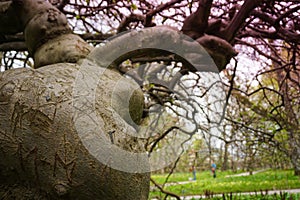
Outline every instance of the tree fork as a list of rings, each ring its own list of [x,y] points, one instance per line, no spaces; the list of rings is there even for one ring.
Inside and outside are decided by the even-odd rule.
[[[85,58],[92,49],[93,48],[89,45],[77,35],[73,34],[69,26],[65,15],[58,10],[58,9],[48,2],[43,0],[14,0],[10,7],[17,13],[20,24],[24,31],[25,42],[30,54],[33,55],[35,62],[35,68],[51,64],[62,62],[76,63],[80,59]]]

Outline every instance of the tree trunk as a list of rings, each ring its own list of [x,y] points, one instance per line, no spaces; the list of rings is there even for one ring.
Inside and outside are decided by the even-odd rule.
[[[46,1],[36,0],[14,0],[7,3],[5,8],[0,9],[0,28],[4,23],[3,19],[12,20],[17,27],[9,27],[8,33],[18,32],[20,28],[24,29],[26,44],[35,61],[35,67],[43,67],[39,69],[18,69],[6,71],[0,75],[0,194],[2,198],[19,199],[103,199],[107,200],[124,199],[137,199],[146,200],[148,197],[150,177],[148,172],[144,170],[135,172],[118,170],[110,165],[110,156],[114,152],[102,151],[103,155],[97,155],[107,158],[107,162],[102,162],[92,153],[92,149],[83,142],[83,138],[79,133],[78,128],[86,129],[85,137],[92,142],[99,137],[112,142],[115,146],[119,147],[132,154],[143,151],[143,144],[134,137],[135,129],[126,122],[126,115],[122,115],[125,106],[137,121],[142,114],[143,96],[142,92],[138,90],[133,92],[135,85],[130,81],[126,83],[128,87],[119,88],[115,85],[123,78],[118,73],[112,70],[105,70],[96,88],[95,104],[96,116],[90,120],[100,121],[101,131],[91,130],[83,124],[76,126],[76,121],[82,116],[90,113],[80,113],[81,107],[74,109],[74,102],[78,97],[73,94],[75,81],[78,74],[79,65],[74,63],[87,56],[92,48],[77,36],[72,34],[64,15]],[[128,166],[133,166],[138,169],[148,166],[147,160],[137,160],[137,162],[130,162]],[[124,105],[124,94],[132,94],[128,105]],[[124,157],[119,160],[126,165],[130,158]],[[117,98],[112,100],[112,94],[116,94]],[[6,29],[0,29],[2,34]],[[135,112],[130,112],[132,107]],[[17,17],[11,17],[17,13]]]
[[[287,143],[288,147],[285,151],[286,155],[289,157],[294,168],[294,174],[300,176],[300,133],[299,128],[300,130],[299,118],[297,114],[298,110],[293,101],[294,100],[290,97],[295,95],[293,86],[291,87],[293,83],[289,82],[287,76],[285,69],[281,69],[278,63],[273,63],[275,70],[276,68],[277,81],[280,86],[281,84],[280,91],[282,94],[284,105],[284,116],[282,120],[282,124],[283,128],[287,131]],[[285,52],[278,52],[281,54],[285,54]]]
[[[298,132],[293,130],[288,130],[290,131],[289,135],[290,135],[289,143],[291,147],[290,157],[292,165],[293,165],[294,169],[294,173],[296,176],[300,176],[300,153],[299,138],[298,140],[299,134],[299,130]]]
[[[0,78],[1,86],[1,102],[0,109],[2,110],[0,119],[1,135],[1,179],[4,184],[26,184],[48,192],[51,198],[65,197],[73,199],[141,199],[147,199],[149,174],[131,174],[112,169],[97,161],[86,149],[82,144],[75,127],[72,111],[72,88],[77,69],[77,65],[63,64],[55,65],[35,70],[23,69],[4,72]],[[126,149],[139,148],[133,139],[123,139],[119,145]],[[108,104],[103,100],[99,100],[96,107],[103,117],[102,104]],[[106,116],[106,122],[114,125],[119,119],[110,119]],[[122,131],[119,127],[115,127],[117,140]],[[116,73],[109,72],[109,76],[118,77]]]
[[[149,183],[149,174],[129,173],[113,169],[100,162],[92,156],[83,144],[74,125],[72,98],[72,89],[78,66],[64,63],[42,68],[38,70],[22,69],[7,71],[1,74],[0,79],[1,87],[0,94],[0,134],[0,153],[1,185],[12,185],[16,184],[46,193],[52,199],[64,198],[73,199],[147,199]],[[115,127],[115,138],[116,144],[128,150],[142,150],[140,145],[133,137],[124,137],[124,131],[133,129],[116,126],[120,118],[111,117],[105,113],[104,107],[110,99],[102,98],[100,92],[97,98],[96,109],[98,114],[111,126]],[[108,89],[116,80],[110,79],[107,86],[99,86],[98,90]],[[107,77],[120,77],[117,73],[108,70]],[[108,131],[110,127],[104,127],[103,130]],[[108,135],[103,131],[104,136]]]
[[[294,175],[296,176],[300,176],[300,160],[299,157],[297,161],[296,158],[294,161],[292,157],[292,161],[294,168]]]
[[[224,149],[224,155],[223,159],[225,160],[223,160],[222,169],[224,171],[228,169],[228,147],[229,143],[225,142]]]

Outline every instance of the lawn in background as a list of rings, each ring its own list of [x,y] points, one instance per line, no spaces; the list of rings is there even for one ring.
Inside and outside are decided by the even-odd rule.
[[[252,175],[248,176],[226,177],[229,175],[233,175],[233,173],[228,171],[224,172],[217,172],[217,178],[214,179],[210,171],[197,172],[197,180],[185,184],[181,184],[167,185],[164,189],[183,196],[186,195],[198,195],[203,194],[208,191],[215,193],[228,193],[232,192],[236,193],[241,192],[251,192],[264,190],[272,190],[291,189],[300,188],[300,177],[292,175],[295,173],[291,170],[268,170]],[[192,178],[192,173],[173,173],[167,182],[177,182],[188,181],[191,176]],[[165,174],[153,174],[152,177],[158,184],[163,184],[167,175]],[[159,195],[159,190],[153,186],[151,186],[152,190],[149,196]]]

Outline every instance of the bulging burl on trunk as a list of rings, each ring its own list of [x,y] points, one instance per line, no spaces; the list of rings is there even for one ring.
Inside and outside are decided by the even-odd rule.
[[[232,45],[225,40],[218,37],[212,35],[208,35],[204,34],[203,36],[198,38],[196,41],[204,47],[207,52],[211,57],[220,71],[221,71],[226,68],[226,66],[230,61],[231,59],[237,55],[237,53],[232,46]]]
[[[14,191],[17,198],[23,197],[22,190],[15,187],[25,188],[38,196],[48,199],[142,199],[147,199],[149,190],[149,173],[129,173],[116,170],[100,162],[94,157],[90,153],[82,143],[74,124],[74,108],[72,104],[75,98],[72,94],[74,81],[78,72],[78,65],[74,64],[62,63],[41,68],[36,70],[30,69],[19,69],[7,71],[0,74],[0,155],[1,159],[0,166],[1,189]],[[101,92],[97,92],[95,108],[100,117],[105,118],[105,122],[114,128],[115,144],[130,152],[143,151],[142,144],[133,137],[124,137],[126,131],[135,131],[130,125],[125,125],[125,129],[114,125],[123,120],[119,114],[113,117],[105,112],[104,106],[109,104],[112,93],[111,89],[121,77],[118,73],[107,69],[103,76],[106,84],[97,86],[97,90],[106,90],[105,98]],[[142,94],[137,90],[134,104],[141,103]],[[101,134],[108,137],[106,125],[103,126],[104,133],[92,133]],[[127,91],[116,91],[123,93]]]

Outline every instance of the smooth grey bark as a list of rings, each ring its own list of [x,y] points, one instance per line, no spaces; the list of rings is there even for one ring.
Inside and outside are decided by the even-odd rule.
[[[147,200],[149,189],[149,174],[128,173],[112,169],[94,158],[83,145],[74,125],[73,112],[73,99],[72,92],[74,81],[78,71],[78,65],[63,63],[41,68],[37,70],[23,69],[10,70],[0,74],[0,155],[1,159],[0,166],[0,177],[2,186],[20,187],[33,188],[29,191],[41,191],[36,195],[51,199],[143,199]],[[123,120],[121,116],[113,118],[105,113],[103,106],[109,104],[109,97],[112,93],[111,89],[120,77],[116,72],[107,69],[105,77],[105,84],[97,86],[99,91],[105,89],[107,97],[103,98],[101,92],[97,93],[96,109],[98,114],[105,118],[105,122],[115,128],[115,143],[128,151],[143,151],[143,145],[133,137],[124,137],[124,127],[119,127],[115,125],[118,121]],[[135,104],[144,99],[139,99],[134,102]],[[102,134],[109,136],[104,132],[92,134]],[[23,194],[15,194],[20,198]],[[128,124],[127,130],[132,130]],[[103,130],[108,131],[105,126]]]
[[[147,199],[149,190],[149,173],[131,173],[116,170],[97,160],[87,149],[83,144],[74,124],[73,89],[75,79],[78,74],[79,64],[70,64],[76,63],[87,56],[93,48],[72,33],[63,14],[46,1],[38,0],[14,0],[12,1],[1,2],[0,19],[0,33],[9,34],[19,32],[24,32],[26,46],[34,57],[36,69],[17,69],[6,71],[0,74],[0,177],[1,181],[0,190],[1,197],[21,199],[29,193],[28,198],[35,199],[127,199]],[[126,136],[128,130],[135,131],[132,126],[125,122],[128,117],[128,113],[124,113],[123,107],[128,105],[124,104],[120,98],[115,101],[115,108],[110,108],[112,92],[123,94],[132,92],[132,87],[120,88],[116,91],[111,91],[121,77],[118,73],[112,70],[106,70],[103,77],[105,79],[103,85],[98,85],[96,96],[96,111],[100,118],[104,119],[105,123],[104,131],[100,133],[91,132],[108,137],[108,127],[114,126],[114,134],[115,144],[132,153],[143,151],[142,143],[132,136]],[[135,122],[139,121],[142,114],[143,96],[142,91],[136,90],[129,102],[129,113]],[[112,117],[105,109],[114,109],[119,113]],[[121,121],[124,127],[116,126]],[[11,27],[4,27],[7,22]]]

